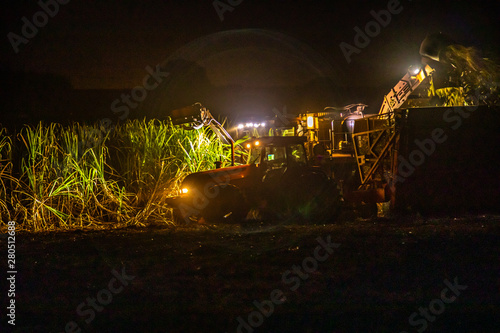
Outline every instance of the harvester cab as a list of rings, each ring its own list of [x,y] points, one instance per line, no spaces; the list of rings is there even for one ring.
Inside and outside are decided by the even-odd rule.
[[[249,151],[248,165],[253,166],[258,174],[258,178],[266,190],[272,192],[301,182],[301,177],[313,170],[309,166],[306,151],[304,145],[306,141],[306,137],[285,137],[275,136],[273,137],[267,137],[253,138],[247,142],[246,147]]]
[[[272,169],[305,166],[308,164],[307,157],[304,146],[306,141],[305,137],[268,137],[254,138],[248,141],[245,147],[250,150],[248,160],[248,164],[252,164],[264,166],[266,168]]]

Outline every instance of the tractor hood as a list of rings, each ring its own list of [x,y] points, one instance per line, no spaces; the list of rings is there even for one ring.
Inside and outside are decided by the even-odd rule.
[[[184,180],[182,186],[202,185],[208,182],[212,181],[217,184],[227,184],[232,182],[237,179],[240,179],[248,177],[253,169],[258,168],[254,165],[242,165],[240,166],[228,167],[205,171],[193,173],[187,176]]]

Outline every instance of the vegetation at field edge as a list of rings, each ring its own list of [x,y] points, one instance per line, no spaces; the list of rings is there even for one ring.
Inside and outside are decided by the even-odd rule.
[[[90,229],[136,225],[144,225],[156,220],[173,224],[172,213],[164,199],[177,193],[180,182],[188,173],[212,169],[217,161],[222,161],[222,166],[230,166],[230,150],[219,141],[210,129],[188,130],[175,126],[168,120],[129,120],[109,130],[98,124],[88,125],[75,123],[67,127],[54,123],[48,124],[40,123],[36,126],[24,126],[18,133],[12,134],[0,125],[0,220],[2,230],[10,219],[17,221],[19,230],[36,231],[68,229]]]

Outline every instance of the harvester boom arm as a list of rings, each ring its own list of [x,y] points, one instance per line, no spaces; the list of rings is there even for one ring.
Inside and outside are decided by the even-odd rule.
[[[434,71],[435,70],[428,65],[424,67],[417,70],[419,71],[415,73],[408,72],[396,85],[388,94],[384,96],[384,100],[381,107],[379,111],[379,115],[384,114],[388,114],[394,110],[400,107],[408,98],[415,89],[424,81],[431,76]]]
[[[235,144],[233,139],[220,123],[212,116],[209,110],[204,107],[199,103],[179,109],[173,110],[171,114],[172,122],[175,125],[182,125],[187,129],[198,129],[204,126],[209,126],[223,143],[229,144],[231,147],[231,166],[235,166],[234,144]]]

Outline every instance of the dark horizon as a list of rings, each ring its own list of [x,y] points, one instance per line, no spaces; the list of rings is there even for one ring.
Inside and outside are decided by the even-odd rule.
[[[430,33],[444,32],[463,45],[477,47],[486,56],[499,59],[497,15],[500,3],[483,2],[378,1],[367,4],[358,2],[318,2],[313,6],[301,0],[283,4],[260,1],[241,1],[229,10],[216,9],[213,2],[186,2],[175,4],[154,0],[144,3],[109,1],[96,2],[46,0],[29,4],[8,1],[1,15],[4,38],[1,68],[4,83],[2,118],[8,114],[49,119],[56,113],[81,119],[113,116],[112,103],[137,87],[141,88],[158,68],[166,68],[147,84],[153,89],[136,90],[138,105],[129,115],[137,118],[162,116],[173,109],[197,102],[203,103],[217,115],[271,114],[273,108],[287,107],[290,112],[318,111],[327,106],[341,106],[353,103],[369,104],[369,113],[377,112],[383,98],[405,73],[409,66],[420,62],[418,51],[422,40]],[[40,21],[31,36],[25,36],[34,20]],[[24,81],[12,79],[12,73],[24,75]],[[72,96],[92,92],[96,93],[81,98]],[[120,100],[114,107],[124,106]]]

